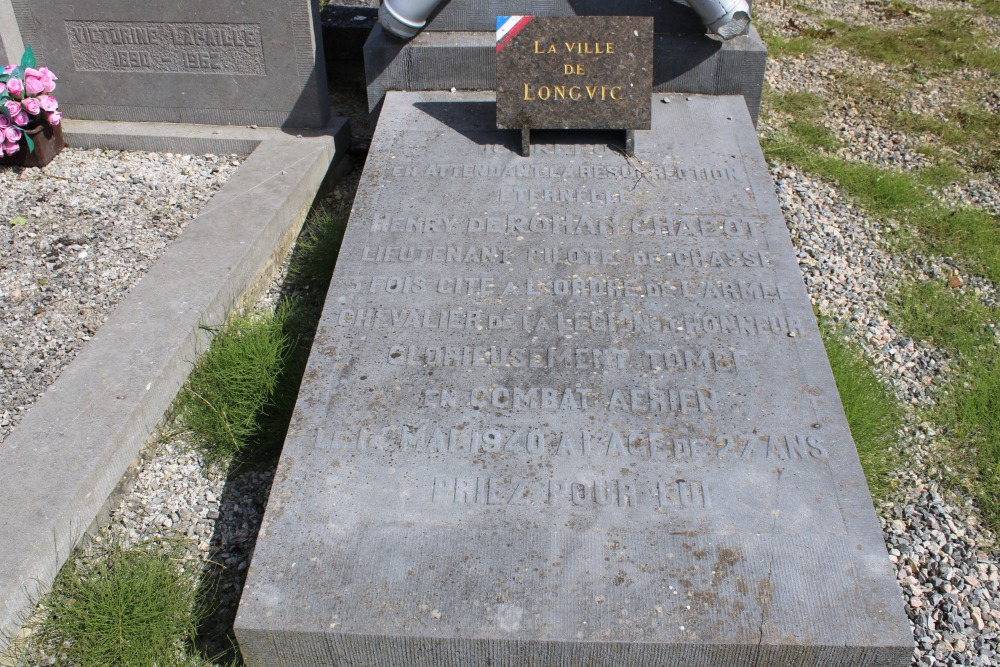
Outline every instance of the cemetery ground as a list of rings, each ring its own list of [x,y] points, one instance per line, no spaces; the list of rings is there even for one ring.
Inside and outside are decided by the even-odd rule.
[[[756,4],[755,24],[769,46],[767,85],[759,132],[807,287],[824,328],[828,353],[875,501],[916,639],[914,665],[995,665],[1000,631],[1000,576],[996,535],[1000,525],[1000,156],[996,143],[1000,122],[1000,10],[990,0],[844,3],[829,0],[769,0]],[[235,315],[213,346],[115,507],[107,525],[63,572],[35,617],[27,647],[11,664],[136,665],[239,664],[228,635],[268,492],[282,430],[305,355],[359,173],[358,169],[321,200],[281,275],[247,315]],[[39,340],[67,354],[7,355],[14,327],[4,322],[4,392],[0,397],[0,414],[13,415],[32,399],[7,386],[8,378],[40,375],[48,382],[71,355],[77,330],[85,332],[101,318],[83,303],[76,324],[53,327],[71,285],[90,276],[83,251],[99,258],[104,250],[76,242],[32,213],[47,201],[13,203],[3,195],[22,174],[0,172],[0,214],[3,269],[8,269],[8,247],[30,258],[0,288],[0,300],[32,304],[21,318],[41,331]],[[222,179],[209,158],[194,158],[194,175]],[[98,212],[132,206],[119,197]],[[363,91],[337,91],[341,98],[353,95],[363,108]],[[39,179],[60,177],[58,162]],[[130,249],[107,247],[117,260]],[[71,203],[64,214],[89,207]]]

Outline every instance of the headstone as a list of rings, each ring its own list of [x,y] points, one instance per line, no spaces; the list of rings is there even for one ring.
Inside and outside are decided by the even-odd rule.
[[[24,49],[17,27],[11,0],[0,0],[0,67],[19,62]]]
[[[324,59],[316,54],[322,47],[316,0],[290,0],[268,3],[234,3],[187,0],[153,4],[120,0],[81,0],[70,4],[59,0],[13,0],[13,9],[22,42],[32,46],[39,61],[60,76],[57,94],[66,116],[79,119],[277,126],[295,128],[322,128],[329,118]]]
[[[598,132],[539,134],[530,159],[519,156],[517,132],[496,130],[494,98],[485,93],[389,93],[364,172],[270,498],[235,626],[248,665],[457,666],[477,665],[780,665],[901,667],[910,663],[912,635],[788,235],[745,103],[740,97],[655,96],[650,131],[637,131],[634,159],[612,149]]]
[[[705,35],[706,29],[693,9],[669,0],[455,0],[442,3],[430,18],[424,31],[408,42],[401,41],[376,26],[365,45],[365,63],[369,109],[374,119],[378,115],[387,90],[497,90],[494,62],[495,43],[494,39],[495,17],[503,15],[566,16],[648,16],[654,19],[653,91],[743,96],[755,124],[758,116],[766,61],[766,48],[753,26],[748,34],[723,42]]]

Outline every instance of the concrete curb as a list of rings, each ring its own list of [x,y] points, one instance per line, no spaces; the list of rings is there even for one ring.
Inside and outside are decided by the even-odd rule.
[[[332,164],[345,156],[350,134],[346,120],[333,121],[326,135],[296,138],[274,131],[254,130],[257,144],[249,158],[197,216],[36,404],[0,448],[0,468],[5,478],[0,493],[0,652],[8,644],[36,600],[43,594],[133,462],[179,390],[207,339],[200,326],[220,324],[233,305],[264,281],[293,240]],[[141,146],[139,128],[113,123],[67,123],[68,142],[81,147],[99,135],[112,138],[103,144]],[[216,135],[199,127],[185,135],[186,126],[176,126],[144,128],[147,136],[161,135],[188,146],[252,141],[234,127]]]

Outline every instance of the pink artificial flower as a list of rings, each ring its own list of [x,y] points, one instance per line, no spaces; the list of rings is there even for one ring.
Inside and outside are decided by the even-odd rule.
[[[63,117],[62,112],[57,111],[47,113],[47,119],[50,124],[54,126],[59,125]]]
[[[42,109],[46,111],[54,111],[57,109],[58,105],[56,98],[50,95],[40,95],[37,99]]]
[[[0,129],[4,128],[11,125],[11,121],[5,116],[4,115],[0,115]]]
[[[22,107],[29,115],[38,115],[42,109],[38,99],[29,97],[22,100]]]
[[[8,156],[12,155],[18,152],[19,147],[18,143],[14,142],[2,142],[0,145],[0,152]]]
[[[54,90],[56,86],[54,82],[58,79],[46,66],[39,69],[39,73],[44,85],[44,92],[50,93]]]
[[[30,76],[41,77],[41,72],[36,69],[28,66],[25,70],[25,75]]]
[[[4,68],[3,73],[6,74],[11,72],[18,66],[15,64],[10,64]]]
[[[13,126],[9,126],[3,129],[3,134],[6,141],[10,142],[15,143],[19,141],[22,135],[21,130]]]
[[[14,124],[23,127],[27,126],[30,121],[28,114],[23,111],[13,117]]]
[[[16,116],[17,114],[21,112],[21,104],[14,100],[9,100],[4,103],[9,116],[12,117]]]
[[[45,84],[42,78],[35,76],[26,76],[24,83],[25,89],[29,95],[37,95],[43,92],[45,88]]]
[[[10,94],[17,97],[21,97],[24,91],[24,82],[16,78],[12,78],[7,81],[7,89]]]

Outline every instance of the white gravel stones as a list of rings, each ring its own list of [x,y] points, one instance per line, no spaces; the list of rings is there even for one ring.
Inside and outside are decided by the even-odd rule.
[[[108,315],[240,163],[235,157],[200,156],[66,149],[44,169],[0,168],[0,401],[0,445],[25,412],[105,320]]]

